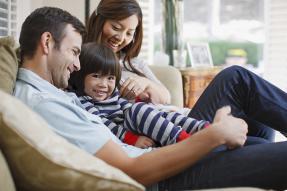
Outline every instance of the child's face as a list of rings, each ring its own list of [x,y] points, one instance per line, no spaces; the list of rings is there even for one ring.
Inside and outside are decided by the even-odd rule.
[[[115,88],[116,76],[112,75],[102,75],[98,73],[91,73],[85,77],[84,86],[84,92],[89,96],[93,98],[94,100],[98,101],[102,101],[110,97],[113,92]]]

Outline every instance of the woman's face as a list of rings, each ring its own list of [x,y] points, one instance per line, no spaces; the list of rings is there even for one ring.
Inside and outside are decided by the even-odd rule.
[[[128,17],[125,19],[119,21],[115,20],[107,20],[104,25],[103,27],[102,36],[101,42],[112,49],[115,53],[119,52],[119,51],[130,43],[133,39],[136,28],[138,24],[138,17],[135,15],[131,15],[133,16]]]

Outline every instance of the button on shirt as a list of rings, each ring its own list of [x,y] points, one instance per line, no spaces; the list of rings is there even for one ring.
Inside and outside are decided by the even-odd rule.
[[[143,149],[122,143],[117,137],[112,134],[110,130],[106,127],[98,116],[91,114],[82,108],[80,101],[74,93],[65,92],[57,88],[50,83],[31,71],[23,68],[19,68],[14,94],[17,97],[25,103],[32,109],[43,117],[47,121],[49,125],[56,133],[65,138],[70,142],[92,154],[95,154],[107,141],[112,140],[123,148],[130,157],[135,157],[152,150],[152,148]]]

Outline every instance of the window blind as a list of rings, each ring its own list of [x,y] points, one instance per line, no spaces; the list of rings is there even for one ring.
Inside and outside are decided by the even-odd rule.
[[[266,34],[265,55],[264,74],[264,78],[270,81],[277,86],[286,91],[287,89],[287,29],[287,0],[266,0]]]
[[[14,37],[16,37],[17,31],[17,0],[0,0],[0,36],[5,36],[10,35]]]

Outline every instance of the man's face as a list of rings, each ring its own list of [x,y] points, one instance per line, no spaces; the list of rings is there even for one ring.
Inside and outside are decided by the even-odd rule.
[[[49,54],[48,61],[48,71],[50,74],[50,82],[55,86],[59,88],[64,89],[68,87],[68,81],[72,72],[80,70],[80,66],[79,57],[81,49],[82,40],[82,36],[77,32],[75,30],[71,25],[67,25],[64,32],[65,35],[60,44],[59,48],[55,48],[55,46],[54,45],[51,49],[51,54]]]

